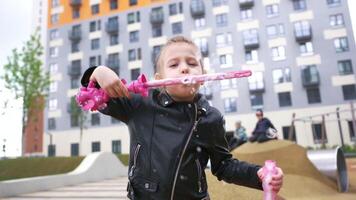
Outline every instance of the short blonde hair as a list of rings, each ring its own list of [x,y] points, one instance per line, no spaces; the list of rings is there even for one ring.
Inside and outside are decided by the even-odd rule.
[[[162,67],[162,56],[164,52],[170,45],[175,44],[182,43],[186,44],[191,45],[199,52],[200,56],[201,57],[199,61],[201,65],[202,69],[204,69],[202,60],[202,56],[198,46],[191,40],[183,36],[175,36],[168,40],[165,45],[163,45],[159,53],[155,59],[155,68],[156,72],[160,72],[159,71]]]

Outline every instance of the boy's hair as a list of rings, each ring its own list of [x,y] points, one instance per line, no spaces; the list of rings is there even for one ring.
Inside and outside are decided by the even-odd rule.
[[[199,53],[201,58],[199,61],[203,69],[204,69],[202,59],[201,53],[199,47],[191,40],[183,36],[175,36],[168,40],[165,45],[163,45],[159,53],[155,59],[155,71],[158,72],[159,72],[162,66],[162,58],[161,58],[163,53],[166,49],[168,47],[173,44],[182,43],[188,44],[194,46],[192,47],[196,48]]]

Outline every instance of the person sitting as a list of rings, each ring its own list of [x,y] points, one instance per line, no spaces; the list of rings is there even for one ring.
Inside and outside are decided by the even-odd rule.
[[[235,130],[232,138],[229,143],[230,151],[247,142],[248,137],[247,139],[246,129],[241,125],[241,121],[237,121],[235,124]]]
[[[276,130],[274,126],[269,119],[263,116],[263,111],[260,109],[259,108],[256,112],[256,116],[258,119],[258,121],[253,132],[252,131],[252,135],[249,139],[250,142],[254,142],[256,141],[260,143],[263,142],[274,139],[277,139]]]

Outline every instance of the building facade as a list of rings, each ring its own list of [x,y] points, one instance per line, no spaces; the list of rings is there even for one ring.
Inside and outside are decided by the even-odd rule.
[[[44,154],[49,155],[67,156],[74,155],[83,155],[97,151],[110,151],[118,153],[129,153],[129,136],[127,127],[122,123],[98,113],[81,113],[73,105],[73,97],[78,91],[81,75],[90,66],[105,65],[114,70],[120,77],[130,81],[135,80],[139,74],[143,73],[152,78],[155,72],[154,61],[162,45],[172,36],[183,35],[190,38],[199,46],[202,53],[204,66],[208,72],[222,72],[234,70],[252,70],[253,75],[248,78],[207,83],[201,89],[211,104],[219,109],[225,115],[227,131],[233,131],[235,122],[239,119],[250,133],[257,122],[253,112],[261,107],[277,128],[281,139],[287,139],[289,131],[295,133],[294,139],[299,145],[317,147],[324,141],[330,146],[341,144],[340,129],[345,143],[352,144],[356,138],[349,103],[356,99],[355,77],[353,67],[355,61],[355,45],[347,2],[346,0],[177,0],[53,0],[48,2],[47,47],[46,65],[51,74],[53,81],[45,114],[45,127]],[[338,107],[341,111],[342,119],[339,127],[334,113]],[[293,112],[296,119],[292,126]],[[321,117],[325,112],[330,114]]]

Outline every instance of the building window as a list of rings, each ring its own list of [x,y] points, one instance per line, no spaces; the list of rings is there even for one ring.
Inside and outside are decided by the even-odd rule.
[[[112,153],[121,154],[121,141],[119,140],[113,140],[112,143]]]
[[[336,52],[344,52],[349,51],[349,47],[347,37],[340,37],[342,38],[338,38],[334,40],[334,46],[336,50]]]
[[[320,123],[316,124],[312,124],[312,134],[313,132],[314,143],[319,144],[324,142],[327,143],[327,137],[326,130],[324,127],[325,134],[324,132],[325,136],[324,140],[323,142],[322,129],[322,124]]]
[[[272,74],[273,76],[273,80],[274,84],[277,84],[287,82],[291,82],[291,73],[290,68],[287,67],[282,69],[277,69],[273,70]]]
[[[152,53],[152,61],[155,65],[156,63],[157,56],[159,55],[159,54],[161,50],[161,47],[163,47],[159,45],[157,46],[153,46]]]
[[[56,110],[58,106],[58,102],[57,99],[50,99],[49,102],[49,110],[51,111]]]
[[[54,81],[50,83],[49,87],[49,91],[52,93],[57,92],[58,86],[58,85],[57,81]]]
[[[286,59],[285,47],[283,46],[277,46],[279,47],[274,47],[270,50],[272,50],[272,59],[273,61],[277,61]]]
[[[266,13],[267,17],[274,17],[279,15],[279,5],[277,4],[270,4],[272,5],[267,5],[266,8]]]
[[[273,37],[283,35],[285,34],[284,25],[285,24],[271,24],[273,25],[268,25],[266,28],[267,34],[269,37]]]
[[[212,0],[212,3],[213,7],[219,7],[217,6],[227,5],[228,4],[228,0]]]
[[[343,84],[342,89],[344,100],[355,100],[356,98],[356,88],[354,84],[350,84],[352,85],[344,85]]]
[[[181,2],[177,3],[179,4],[175,3],[169,5],[169,15],[171,16],[183,13],[183,3]]]
[[[71,156],[79,156],[79,144],[77,143],[72,143],[71,146]]]
[[[195,28],[199,29],[200,28],[205,27],[206,23],[205,18],[203,17],[199,18],[198,18],[194,20],[195,24]]]
[[[56,128],[56,119],[54,118],[48,118],[48,130],[55,130]]]
[[[130,61],[141,60],[141,48],[137,48],[139,49],[130,49],[128,53],[128,60]]]
[[[242,8],[240,11],[240,19],[243,20],[252,19],[253,15],[252,13],[252,9],[250,8]]]
[[[97,39],[92,39],[91,42],[91,50],[96,50],[100,48],[100,39],[96,38]]]
[[[225,98],[224,101],[224,109],[225,113],[237,112],[235,111],[237,111],[236,98]]]
[[[342,26],[344,25],[344,21],[343,14],[337,14],[335,15],[330,15],[329,19],[330,25],[331,26]]]
[[[261,72],[255,72],[251,75],[253,76],[248,77],[248,79],[249,87],[250,91],[260,90],[264,89],[264,84],[263,73]]]
[[[315,52],[313,52],[313,47],[312,42],[303,42],[305,43],[300,43],[300,53],[302,56],[307,55],[311,55]]]
[[[282,93],[278,93],[279,105],[281,107],[293,106],[292,105],[291,93],[289,92],[280,92]]]
[[[309,87],[311,88],[306,88],[307,98],[309,104],[321,103],[321,99],[319,87]]]
[[[94,15],[98,14],[100,10],[99,9],[99,4],[93,4],[95,5],[91,5],[91,14]]]
[[[75,77],[71,76],[70,79],[70,84],[71,88],[70,86],[71,89],[75,89],[79,88],[79,77]]]
[[[232,59],[232,55],[230,54],[223,54],[225,55],[220,55],[219,58],[220,66],[221,68],[225,68],[232,67],[233,63]]]
[[[339,6],[341,4],[341,0],[326,0],[328,5],[331,6]]]
[[[112,46],[119,44],[119,38],[117,34],[111,34],[109,37],[109,45]]]
[[[51,3],[51,7],[54,8],[60,5],[59,1],[61,0],[52,0]]]
[[[156,26],[152,26],[152,37],[158,37],[162,36],[162,26],[160,25],[154,25]]]
[[[136,12],[128,13],[127,18],[127,23],[130,24],[136,23],[140,22],[140,12],[138,11]]]
[[[92,126],[96,126],[100,125],[100,117],[99,113],[92,113],[91,116],[91,124]]]
[[[209,51],[208,47],[208,43],[207,38],[196,38],[194,41],[194,42],[199,48],[203,55],[204,56],[206,56],[207,55]]]
[[[56,146],[52,144],[51,144],[49,145],[48,146],[48,157],[52,157],[56,155]]]
[[[89,65],[92,66],[97,66],[101,65],[101,56],[99,55],[100,56],[95,57],[97,56],[91,56],[89,59]]]
[[[232,44],[232,37],[231,33],[220,33],[222,34],[217,34],[215,40],[216,38],[216,45],[217,47],[221,47]]]
[[[139,40],[139,31],[131,31],[129,34],[129,38],[130,42],[138,42]]]
[[[100,150],[100,142],[92,142],[92,146],[91,144],[92,148],[92,152],[99,152]]]
[[[54,29],[50,30],[50,38],[49,36],[50,40],[53,40],[59,38],[59,33],[58,29]]]
[[[252,109],[253,108],[262,108],[263,106],[263,93],[261,92],[254,92],[250,94],[250,100]]]
[[[91,21],[89,26],[89,30],[90,32],[94,32],[100,30],[101,28],[101,21],[99,20],[95,21]]]
[[[307,9],[306,2],[305,0],[293,0],[293,9],[296,11],[303,11]]]
[[[220,14],[216,15],[216,26],[219,27],[223,27],[228,25],[228,22],[227,15],[225,12],[224,14]]]
[[[258,57],[258,51],[256,50],[248,50],[246,51],[245,52],[245,59],[246,63],[250,64],[254,63],[258,63],[259,62]]]
[[[72,42],[71,45],[71,53],[79,52],[79,42]]]
[[[51,24],[55,24],[59,22],[59,14],[52,14],[51,17]]]
[[[291,128],[293,129],[291,135],[292,133],[292,140],[290,140],[296,142],[296,138],[295,127],[293,127],[293,128],[290,126],[283,126],[282,129],[283,134],[283,138],[284,140],[288,140],[289,139],[289,135],[291,130]]]
[[[353,121],[347,121],[348,125],[348,127],[350,138],[353,142],[354,141],[356,140],[356,132],[355,134],[354,128]]]
[[[220,81],[220,86],[221,90],[224,90],[233,88],[237,88],[237,80],[235,79],[225,79]]]
[[[49,52],[51,58],[59,57],[58,56],[58,47],[50,47]]]
[[[71,127],[78,127],[79,125],[79,116],[75,114],[70,114],[70,123]]]
[[[110,10],[113,10],[118,9],[118,0],[110,0]]]
[[[351,60],[340,60],[342,61],[338,61],[338,70],[340,75],[346,75],[353,74],[353,69]]]
[[[135,68],[137,69],[131,69],[131,79],[132,81],[137,79],[140,74],[140,68]]]
[[[175,22],[177,23],[172,23],[172,34],[180,34],[183,32],[182,28],[183,30],[182,23],[183,22]]]
[[[130,6],[134,6],[137,5],[138,1],[136,0],[129,0],[129,4]]]
[[[49,66],[50,74],[52,75],[56,73],[57,73],[58,69],[58,64],[56,63],[51,63]]]
[[[72,19],[78,19],[80,16],[80,12],[79,8],[72,8]]]

